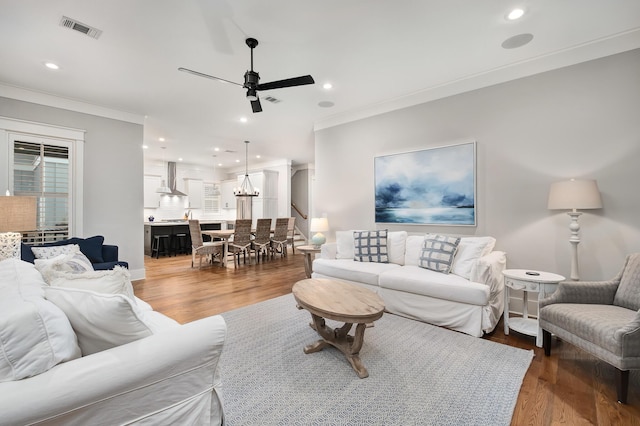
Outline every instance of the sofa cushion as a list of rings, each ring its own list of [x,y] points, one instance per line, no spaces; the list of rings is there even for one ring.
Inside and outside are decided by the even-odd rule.
[[[160,323],[157,315],[152,315],[149,319],[145,318],[151,312],[146,312],[137,308],[134,301],[121,294],[102,294],[87,290],[71,288],[47,287],[45,291],[46,298],[51,301],[65,313],[77,335],[79,345],[83,355],[88,355],[128,343],[148,336],[169,326],[176,326],[179,324],[168,317]]]
[[[97,235],[99,236],[95,236],[87,238],[82,238],[74,237],[69,240],[70,243],[79,245],[80,249],[87,257],[92,263],[101,263],[105,261],[103,257],[103,252],[104,236]]]
[[[614,304],[622,307],[636,311],[640,310],[640,253],[629,254],[617,291],[614,298]]]
[[[418,266],[435,271],[447,274],[450,272],[460,238],[434,234],[427,234],[424,241],[423,247]]]
[[[385,263],[357,262],[351,259],[316,259],[313,263],[313,271],[319,274],[336,278],[341,279],[358,282],[374,286],[378,286],[378,275],[384,271],[400,268],[398,264]]]
[[[347,259],[351,260],[354,259],[354,233],[353,229],[348,231],[336,231],[336,245],[337,243],[336,259]]]
[[[127,269],[117,265],[113,270],[99,271],[93,271],[81,273],[73,273],[65,272],[59,273],[48,283],[52,286],[67,288],[77,288],[94,291],[98,293],[109,294],[122,294],[128,297],[135,303],[133,287],[130,278],[130,273]]]
[[[461,237],[454,259],[451,273],[455,274],[468,279],[470,278],[471,270],[473,265],[479,258],[488,254],[494,249],[496,240],[492,237]]]
[[[387,230],[377,230],[375,231],[354,231],[353,235],[354,241],[354,261],[367,262],[388,263],[389,262],[387,242]]]
[[[400,291],[463,303],[483,306],[488,303],[490,290],[487,285],[475,283],[453,274],[445,274],[411,265],[388,270],[381,273],[379,277],[379,284],[381,288]]]
[[[406,240],[405,253],[405,258],[404,265],[410,265],[416,266],[418,265],[424,241],[424,235],[409,235]]]
[[[46,285],[40,274],[35,268],[33,264],[16,259],[8,259],[0,262],[0,336],[0,382],[18,380],[40,374],[60,363],[77,358],[81,355],[74,332],[67,318],[59,308],[45,299],[43,289]]]
[[[34,254],[36,259],[50,259],[58,257],[61,255],[67,254],[73,251],[79,250],[79,246],[75,244],[65,244],[65,245],[34,247],[30,248]]]
[[[405,251],[407,235],[408,235],[406,231],[393,231],[388,233],[387,244],[388,248],[389,262],[394,263],[400,265],[404,265],[405,257]]]

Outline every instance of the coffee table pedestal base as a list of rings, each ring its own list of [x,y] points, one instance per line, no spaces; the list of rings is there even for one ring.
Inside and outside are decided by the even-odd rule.
[[[357,374],[359,378],[365,378],[369,375],[367,370],[360,360],[359,353],[362,347],[364,339],[364,332],[366,328],[366,323],[358,323],[356,327],[354,337],[348,334],[354,323],[346,323],[341,327],[333,329],[325,325],[325,319],[314,314],[311,314],[313,321],[311,325],[318,333],[323,338],[312,344],[308,345],[303,349],[306,354],[317,352],[330,345],[341,351]]]

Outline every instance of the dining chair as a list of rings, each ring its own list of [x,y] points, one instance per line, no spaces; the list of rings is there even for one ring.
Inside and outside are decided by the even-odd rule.
[[[273,237],[271,238],[270,247],[273,257],[276,252],[280,252],[282,256],[287,256],[288,232],[288,228],[289,218],[277,218]]]
[[[249,252],[249,259],[251,263],[250,250],[251,252],[251,231],[252,219],[238,219],[235,221],[234,232],[231,241],[228,242],[229,251],[234,255],[234,264],[240,265],[240,255],[242,252],[245,265],[246,261],[247,252]]]
[[[293,254],[295,254],[295,217],[292,217],[288,218],[288,244],[290,244],[291,245]]]
[[[256,263],[258,263],[262,254],[263,259],[266,258],[270,248],[271,227],[272,219],[270,218],[262,218],[257,220],[256,230],[254,239],[251,242],[251,247],[254,251],[256,258]]]
[[[194,268],[195,259],[196,255],[199,255],[199,270],[202,266],[202,257],[205,255],[212,264],[215,257],[219,257],[222,265],[222,259],[224,248],[224,243],[221,241],[217,241],[203,242],[199,220],[189,220],[189,228],[192,245],[192,262],[191,267]]]

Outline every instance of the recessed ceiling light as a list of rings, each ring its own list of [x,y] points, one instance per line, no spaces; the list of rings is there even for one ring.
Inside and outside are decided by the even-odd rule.
[[[327,90],[331,89],[333,87],[332,84],[327,82],[323,86],[324,89]]]
[[[178,161],[183,161],[183,158],[178,158]]]
[[[164,142],[165,140],[165,138],[161,137],[158,139],[160,142]]]
[[[218,165],[219,167],[223,165],[222,163],[218,163]]]
[[[218,152],[219,150],[220,152],[220,148],[216,147],[215,146],[214,151]]]
[[[523,9],[519,8],[516,8],[512,10],[507,14],[507,19],[510,20],[516,20],[520,18],[524,15],[525,11]]]
[[[148,145],[142,145],[143,150],[144,149],[148,149]]]
[[[48,68],[54,70],[58,70],[59,68],[60,67],[56,64],[52,62],[46,62],[44,65]]]
[[[240,122],[245,123],[248,121],[247,117],[241,117],[240,120]]]
[[[236,159],[235,162],[238,163],[241,161],[238,159]]]
[[[260,155],[256,155],[257,160],[258,159],[262,157]]]

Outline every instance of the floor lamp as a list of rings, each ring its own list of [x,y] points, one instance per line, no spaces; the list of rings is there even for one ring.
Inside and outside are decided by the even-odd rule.
[[[20,231],[34,231],[36,228],[36,198],[24,196],[5,196],[0,198],[0,260],[11,258],[20,258],[20,245],[22,238]]]
[[[548,209],[553,210],[570,210],[567,214],[571,217],[569,227],[571,234],[569,239],[572,249],[571,280],[579,280],[577,247],[580,241],[579,234],[580,226],[578,222],[578,218],[582,213],[576,210],[597,209],[602,208],[602,201],[596,180],[580,180],[572,179],[567,181],[552,183],[550,189],[548,201]]]

